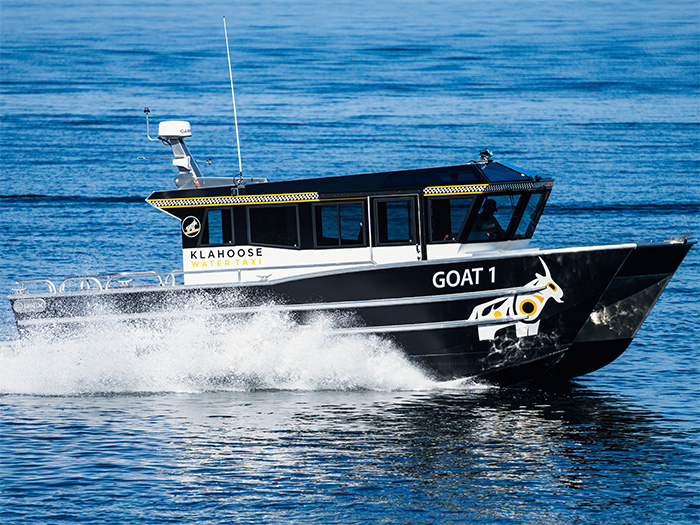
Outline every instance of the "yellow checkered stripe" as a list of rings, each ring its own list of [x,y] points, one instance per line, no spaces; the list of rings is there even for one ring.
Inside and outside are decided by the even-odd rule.
[[[426,187],[423,191],[424,195],[448,195],[467,194],[488,193],[504,191],[531,189],[534,187],[532,182],[516,183],[488,184],[453,186],[440,186]]]
[[[488,188],[489,184],[483,184],[481,185],[455,186],[444,186],[426,187],[423,191],[425,195],[455,194],[466,193],[482,193]]]
[[[148,199],[149,204],[160,209],[169,208],[219,206],[270,203],[283,203],[287,202],[291,203],[317,201],[319,200],[319,194],[315,192],[308,193],[267,195],[233,196],[205,197],[196,198],[166,199]]]

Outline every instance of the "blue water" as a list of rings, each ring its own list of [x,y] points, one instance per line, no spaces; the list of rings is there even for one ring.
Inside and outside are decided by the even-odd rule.
[[[204,174],[229,176],[238,172],[222,17],[227,16],[245,175],[274,180],[464,163],[489,146],[496,159],[556,178],[555,189],[534,240],[542,247],[656,240],[700,229],[700,18],[696,1],[456,1],[242,1],[56,2],[0,0],[0,96],[2,171],[0,194],[1,291],[9,295],[15,280],[146,269],[165,271],[180,267],[178,222],[142,202],[153,190],[172,188],[175,173],[168,160],[138,160],[138,156],[168,156],[169,150],[146,139],[143,108],[149,106],[153,120],[186,119],[193,125],[189,146],[197,159],[213,159]],[[333,339],[322,323],[309,333],[272,313],[231,329],[230,338],[213,338],[195,322],[168,333],[146,328],[118,330],[75,341],[18,341],[7,300],[0,304],[0,522],[7,523],[333,523],[696,523],[700,518],[700,249],[693,249],[626,353],[612,365],[557,390],[507,390],[466,382],[435,384],[404,360],[393,344],[375,338]]]

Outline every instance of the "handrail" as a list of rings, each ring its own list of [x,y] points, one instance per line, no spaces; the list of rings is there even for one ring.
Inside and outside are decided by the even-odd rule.
[[[96,284],[96,289],[102,290],[103,288],[102,284],[97,277],[89,276],[84,277],[73,277],[65,279],[61,284],[58,290],[59,293],[66,291],[66,285],[70,282],[80,282],[80,290],[91,289],[90,283],[92,282]]]
[[[100,290],[115,289],[120,288],[113,285],[113,281],[127,279],[132,280],[139,277],[156,277],[158,282],[151,284],[138,284],[137,287],[156,286],[174,286],[178,284],[176,280],[177,276],[204,274],[213,274],[232,271],[238,273],[238,281],[242,283],[242,272],[248,271],[287,270],[296,269],[303,270],[307,269],[352,266],[365,266],[369,265],[376,266],[377,262],[373,260],[366,260],[362,261],[348,261],[293,265],[238,267],[220,270],[202,270],[192,271],[176,270],[160,273],[154,271],[124,272],[113,274],[101,274],[90,276],[78,276],[65,279],[58,288],[50,280],[44,279],[27,280],[17,281],[20,286],[15,293],[22,294],[28,293],[25,284],[42,283],[47,285],[49,293],[63,293],[67,291]],[[67,285],[73,282],[80,282],[80,290],[66,290]]]
[[[182,270],[173,270],[166,275],[164,280],[162,281],[162,285],[165,286],[175,286],[179,283],[176,282],[176,276],[179,275],[184,275],[185,272]]]
[[[15,283],[20,285],[21,288],[15,289],[15,293],[20,294],[24,294],[27,290],[26,284],[46,284],[49,289],[49,293],[57,293],[57,289],[53,282],[47,279],[34,279],[30,280],[20,280]]]
[[[79,276],[67,278],[57,287],[53,282],[47,279],[19,280],[15,282],[20,286],[13,291],[19,295],[33,295],[41,292],[29,292],[27,285],[32,284],[45,284],[50,294],[63,293],[70,291],[101,290],[114,289],[119,287],[113,285],[113,281],[117,280],[128,279],[129,282],[138,277],[156,277],[159,281],[152,284],[138,284],[142,287],[149,286],[173,286],[177,285],[176,276],[184,274],[183,270],[175,270],[165,273],[158,273],[154,271],[130,272],[122,272],[115,274],[101,274],[90,276]],[[75,282],[80,283],[80,286],[74,290],[67,288],[69,284]],[[105,285],[102,283],[106,279]]]
[[[122,272],[109,276],[105,285],[105,289],[109,289],[112,282],[116,279],[122,282],[122,286],[127,286],[130,281],[134,278],[141,277],[157,277],[159,281],[158,285],[162,286],[164,284],[161,275],[154,271],[142,271],[140,272]],[[128,281],[124,280],[128,278]]]

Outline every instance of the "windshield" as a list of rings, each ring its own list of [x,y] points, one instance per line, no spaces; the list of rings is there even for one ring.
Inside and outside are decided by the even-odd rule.
[[[507,239],[507,233],[509,225],[515,213],[520,195],[501,195],[497,196],[490,196],[483,200],[481,208],[474,221],[467,240],[468,242],[477,241],[501,241]]]

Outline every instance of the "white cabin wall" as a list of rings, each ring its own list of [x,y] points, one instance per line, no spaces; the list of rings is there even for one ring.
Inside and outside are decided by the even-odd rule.
[[[372,264],[369,247],[302,250],[254,246],[230,246],[228,247],[206,247],[190,249],[183,249],[183,265],[185,284],[214,284],[248,282],[257,282],[313,273],[331,269],[346,268]]]

